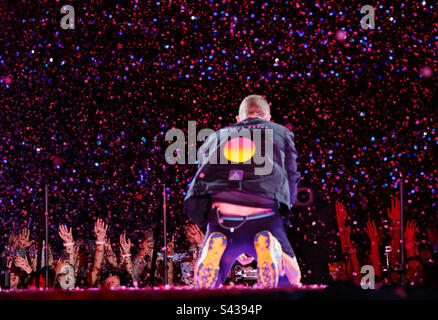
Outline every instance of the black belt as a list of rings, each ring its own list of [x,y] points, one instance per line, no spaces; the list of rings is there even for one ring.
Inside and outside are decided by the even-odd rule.
[[[237,229],[241,227],[246,221],[259,219],[272,216],[276,214],[276,212],[272,210],[269,210],[256,213],[249,216],[241,216],[222,214],[220,213],[219,209],[215,208],[216,212],[218,221],[218,224],[223,228],[229,230],[232,232]],[[222,223],[224,220],[231,221],[241,221],[241,223],[236,226],[232,227],[228,227],[223,225]]]

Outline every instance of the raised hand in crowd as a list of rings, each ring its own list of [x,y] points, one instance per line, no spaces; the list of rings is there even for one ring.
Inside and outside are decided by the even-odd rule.
[[[387,210],[387,214],[390,221],[390,229],[391,243],[392,249],[391,260],[390,258],[392,264],[398,264],[400,260],[400,242],[401,238],[400,231],[401,227],[400,226],[400,201],[396,198],[391,198],[391,206]]]
[[[138,285],[137,284],[137,279],[135,278],[133,266],[131,256],[131,246],[132,248],[131,240],[126,238],[126,232],[124,232],[120,235],[119,239],[120,243],[121,265],[131,276],[134,282],[134,286]]]
[[[342,203],[336,203],[335,210],[336,208],[336,215],[339,232],[339,233],[341,244],[342,253],[345,254],[345,248],[347,247],[347,243],[345,243],[349,237],[349,234],[348,237],[345,233],[346,226],[345,225],[348,215],[347,211]]]
[[[406,225],[404,233],[406,252],[406,257],[408,258],[412,258],[416,256],[416,235],[419,231],[419,229],[415,221],[408,221]]]
[[[369,238],[371,243],[370,250],[370,259],[374,268],[376,276],[381,277],[381,266],[379,250],[379,245],[380,235],[374,221],[370,220],[369,219],[366,226],[365,231]]]
[[[108,226],[102,219],[98,218],[95,224],[93,231],[97,240],[95,241],[100,243],[95,243],[99,245],[104,245],[105,243],[106,235],[108,227]]]
[[[96,237],[96,246],[94,258],[93,265],[88,278],[90,286],[95,286],[100,274],[102,266],[103,258],[104,258],[105,242],[108,226],[102,219],[98,218],[96,222],[93,230]]]
[[[16,256],[13,258],[13,262],[16,267],[22,270],[28,274],[32,273],[33,270],[29,262],[27,257],[23,258],[18,256]]]
[[[343,244],[343,251],[347,258],[346,265],[347,271],[351,276],[355,280],[360,281],[360,264],[357,255],[357,251],[356,246],[352,243],[351,238],[351,226],[346,226],[341,234],[341,241]]]
[[[120,236],[119,241],[120,239],[120,250],[122,254],[127,255],[131,253],[131,245],[132,247],[131,241],[130,239],[126,239],[126,232],[123,232]]]
[[[387,208],[387,214],[392,226],[399,226],[400,222],[400,201],[396,198],[393,197],[391,200],[391,207],[389,208]]]
[[[338,202],[335,206],[336,212],[336,216],[339,229],[340,232],[342,232],[345,227],[345,223],[348,217],[348,213],[343,204]]]
[[[106,262],[113,267],[116,268],[118,267],[117,257],[113,250],[110,240],[107,236],[105,239],[105,244],[104,249]]]
[[[66,252],[69,256],[68,260],[72,265],[76,265],[77,256],[76,252],[74,239],[72,233],[72,227],[69,228],[65,225],[61,225],[60,223],[58,233],[60,237],[63,241],[64,242],[63,244],[65,248]]]
[[[154,245],[154,241],[152,236],[149,236],[141,242],[140,247],[140,249],[137,255],[136,260],[140,261],[144,259],[147,256],[151,257],[153,252]]]
[[[204,239],[204,235],[197,225],[191,224],[189,224],[184,227],[185,231],[185,233],[188,239],[192,246],[195,245],[199,250],[202,246],[203,240]]]
[[[343,245],[343,252],[347,253],[347,255],[350,251],[355,250],[355,248],[352,243],[351,240],[350,235],[351,237],[351,228],[352,227],[348,226],[344,228],[342,233],[341,234],[341,241]]]
[[[197,225],[193,224],[189,224],[184,227],[186,236],[190,243],[191,247],[190,252],[191,250],[191,259],[188,263],[188,270],[190,273],[190,278],[187,271],[185,275],[184,275],[186,283],[191,283],[192,279],[193,279],[195,266],[197,260],[200,252],[201,251],[204,238],[204,234]]]
[[[16,237],[15,233],[11,232],[8,239],[8,243],[7,248],[8,246],[9,250],[13,251],[17,246],[17,235]]]
[[[17,247],[21,249],[25,249],[31,246],[34,242],[34,240],[30,240],[30,233],[29,229],[25,228],[21,230],[16,238],[16,243]]]
[[[365,230],[365,231],[369,238],[371,242],[371,245],[378,245],[380,239],[380,235],[378,231],[375,223],[371,220],[370,219],[367,223]]]
[[[68,229],[66,225],[61,225],[60,223],[58,233],[61,238],[64,242],[64,244],[69,243],[73,243],[74,239],[73,238],[72,232],[72,228]]]

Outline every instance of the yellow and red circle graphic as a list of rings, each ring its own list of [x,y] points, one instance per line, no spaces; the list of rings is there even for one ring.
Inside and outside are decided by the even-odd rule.
[[[231,139],[227,142],[223,150],[223,154],[227,160],[238,163],[242,163],[247,161],[253,157],[256,151],[256,147],[254,143],[251,139],[244,137],[239,137]]]

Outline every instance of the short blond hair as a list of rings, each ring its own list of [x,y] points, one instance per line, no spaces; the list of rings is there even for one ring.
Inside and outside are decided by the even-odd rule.
[[[240,105],[239,110],[239,118],[244,119],[250,117],[264,117],[270,115],[270,107],[268,103],[265,98],[264,99],[261,95],[257,95],[253,94],[255,95],[250,95],[244,98]]]

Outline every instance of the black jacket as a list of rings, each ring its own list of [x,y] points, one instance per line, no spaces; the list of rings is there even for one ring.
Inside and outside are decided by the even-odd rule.
[[[211,207],[211,194],[218,191],[233,190],[239,190],[267,197],[276,200],[281,213],[287,215],[295,200],[298,182],[301,174],[297,171],[296,159],[298,155],[295,148],[293,133],[283,126],[260,118],[248,118],[243,121],[219,130],[209,136],[198,151],[199,167],[184,200],[184,206],[190,219],[201,227],[207,223],[208,214]],[[246,162],[240,163],[227,161],[228,147],[233,139],[241,139],[240,143],[251,141],[247,146],[252,146],[254,153]],[[243,156],[237,160],[244,161],[248,159]],[[247,137],[252,140],[243,139],[238,137]],[[234,140],[237,144],[239,140]]]

